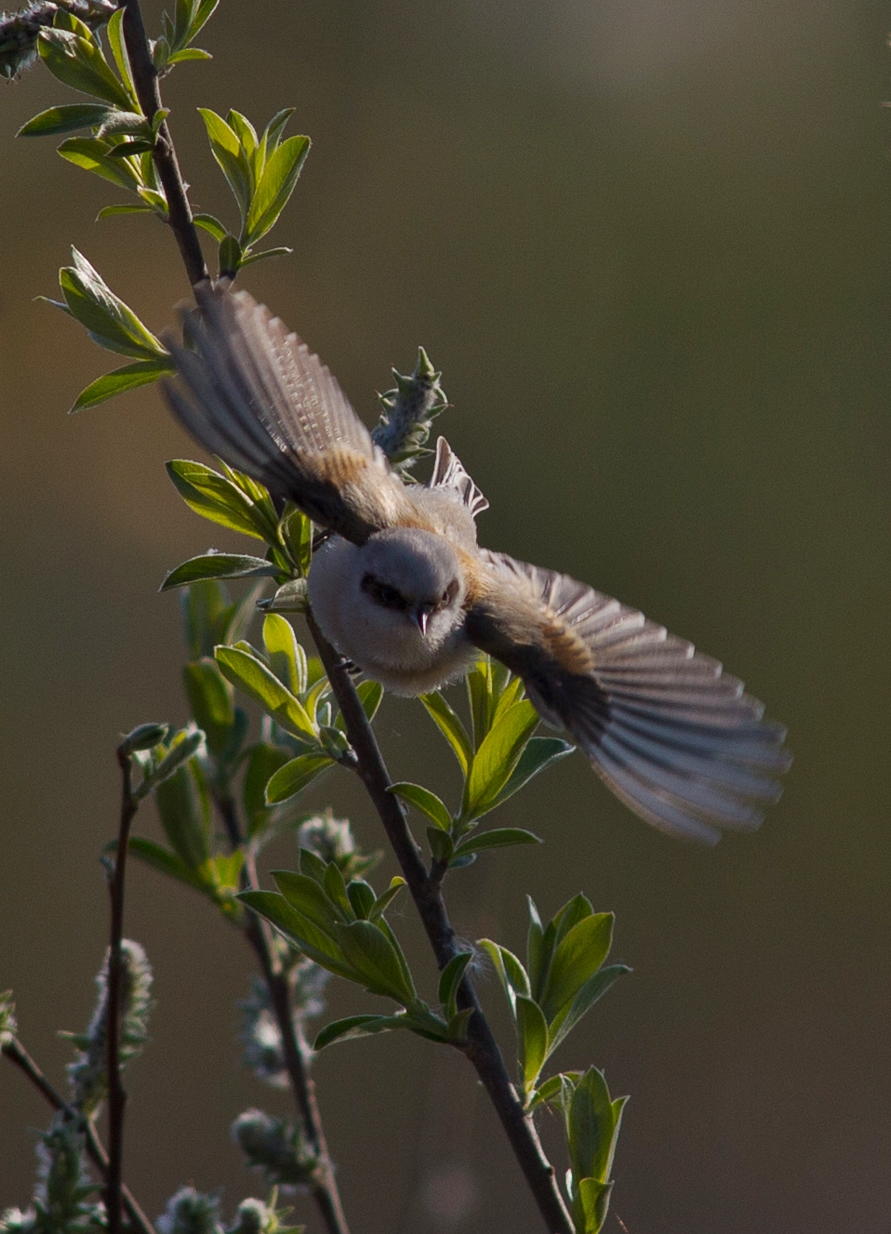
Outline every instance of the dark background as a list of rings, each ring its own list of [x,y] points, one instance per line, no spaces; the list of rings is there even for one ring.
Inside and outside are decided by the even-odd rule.
[[[324,356],[367,419],[393,364],[410,369],[418,342],[427,346],[454,405],[442,427],[493,505],[480,521],[483,543],[567,571],[637,606],[722,659],[788,726],[796,759],[784,799],[757,836],[726,838],[714,852],[677,844],[646,828],[609,796],[579,757],[564,762],[501,812],[499,823],[532,826],[547,844],[485,858],[453,882],[454,917],[468,939],[491,933],[521,950],[527,890],[548,913],[580,889],[617,914],[616,955],[635,967],[558,1056],[560,1066],[604,1066],[614,1094],[630,1092],[608,1231],[636,1234],[891,1231],[888,1173],[891,1102],[888,771],[889,253],[887,5],[826,0],[548,0],[387,0],[248,4],[225,0],[202,39],[216,60],[177,69],[164,94],[195,203],[234,219],[193,108],[237,106],[259,122],[289,103],[315,146],[274,243],[292,243],[296,256],[246,273],[245,280]],[[0,987],[15,987],[23,1039],[60,1085],[69,1051],[53,1034],[85,1025],[108,928],[98,851],[115,829],[117,735],[144,720],[183,720],[177,600],[155,594],[164,571],[195,552],[233,542],[184,508],[162,471],[167,457],[195,454],[149,389],[66,420],[75,393],[112,364],[74,324],[44,304],[73,241],[156,330],[188,290],[171,237],[145,219],[91,220],[121,194],[58,160],[50,141],[13,141],[12,133],[36,111],[72,96],[39,68],[2,92],[0,348],[2,553],[2,855]],[[316,1076],[355,1234],[464,1234],[540,1228],[517,1171],[462,1058],[417,1039],[395,1036],[337,1046],[319,1059]],[[225,1189],[225,1212],[258,1188],[228,1141],[227,1124],[248,1104],[286,1112],[286,1096],[262,1089],[237,1066],[234,1001],[246,991],[248,952],[204,904],[140,867],[131,872],[127,932],[145,943],[157,974],[152,1046],[129,1075],[128,1180],[151,1215],[182,1182]],[[28,1201],[34,1135],[48,1113],[15,1070],[0,1067],[0,1206]],[[395,775],[454,790],[448,758],[416,704],[388,703],[379,726]],[[350,814],[366,847],[381,843],[377,822],[347,776],[331,777],[311,800]],[[397,923],[431,991],[431,967],[408,911]],[[332,986],[331,1016],[369,1007],[361,991]],[[320,1229],[312,1206],[299,1198],[295,1214]]]

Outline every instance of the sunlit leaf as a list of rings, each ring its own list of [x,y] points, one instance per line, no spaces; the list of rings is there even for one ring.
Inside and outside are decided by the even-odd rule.
[[[172,363],[158,359],[138,361],[108,373],[88,385],[79,395],[70,409],[72,413],[97,405],[115,396],[144,385],[153,383],[166,373],[171,371]]]
[[[215,658],[225,676],[268,712],[283,728],[301,738],[315,743],[318,736],[302,704],[258,658],[236,647],[217,647],[215,651]]]
[[[417,808],[430,819],[439,828],[445,832],[449,832],[451,825],[451,816],[446,806],[436,794],[422,786],[408,782],[400,782],[390,786],[390,791]]]
[[[466,729],[460,719],[439,692],[420,695],[420,700],[429,714],[445,737],[458,760],[462,772],[466,777],[473,753],[471,741]]]
[[[171,571],[165,578],[160,588],[162,592],[201,580],[212,579],[233,579],[247,577],[273,577],[281,572],[274,564],[257,557],[213,552],[190,559]]]
[[[43,61],[50,72],[65,84],[75,89],[102,99],[123,110],[131,110],[138,105],[114,74],[106,61],[98,44],[68,30],[43,27],[38,35],[38,50]]]
[[[310,148],[310,139],[305,136],[295,136],[282,141],[268,159],[253,197],[245,224],[245,238],[248,243],[254,243],[272,228],[291,196]]]
[[[98,126],[114,113],[114,109],[106,105],[85,103],[62,105],[50,108],[40,113],[20,128],[16,136],[42,136]]]

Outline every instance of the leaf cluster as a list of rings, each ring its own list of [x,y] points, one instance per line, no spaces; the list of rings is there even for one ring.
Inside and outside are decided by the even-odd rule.
[[[545,927],[533,902],[529,901],[530,922],[525,967],[514,953],[491,940],[480,940],[494,965],[499,981],[507,995],[517,1035],[521,1092],[529,1111],[547,1103],[562,1110],[570,1162],[567,1184],[577,1234],[597,1234],[605,1219],[611,1185],[609,1178],[625,1097],[611,1102],[603,1075],[593,1067],[583,1075],[577,1072],[558,1073],[542,1081],[543,1067],[572,1030],[621,975],[630,971],[624,964],[604,965],[612,943],[613,913],[596,913],[582,894],[569,901]]]
[[[18,132],[23,137],[83,134],[64,138],[57,151],[68,162],[131,194],[135,200],[103,207],[98,218],[135,214],[152,215],[168,224],[171,215],[157,156],[166,134],[167,108],[146,116],[141,104],[124,36],[124,9],[102,10],[107,29],[108,55],[98,34],[99,21],[89,24],[67,6],[52,7],[52,24],[38,23],[33,34],[41,61],[58,81],[95,101],[54,105],[31,119]],[[291,251],[283,247],[256,251],[256,243],[272,229],[293,192],[311,143],[306,136],[283,138],[284,128],[294,109],[280,110],[259,136],[247,117],[232,111],[225,120],[206,108],[201,110],[213,154],[235,194],[241,214],[241,226],[236,236],[211,214],[195,214],[193,222],[219,243],[219,272],[233,277],[242,266]],[[87,328],[92,339],[107,350],[134,357],[135,361],[92,382],[77,398],[71,411],[93,406],[121,393],[156,380],[173,369],[167,350],[76,250],[73,265],[59,272],[64,302],[56,302]],[[215,10],[218,0],[176,0],[172,15],[163,13],[163,34],[151,44],[152,65],[161,77],[183,62],[211,58],[192,43]]]
[[[409,782],[396,783],[391,790],[428,818],[427,837],[433,859],[440,871],[468,864],[482,851],[511,845],[540,843],[538,836],[520,828],[498,828],[476,833],[479,820],[509,799],[539,773],[572,752],[573,747],[560,739],[533,736],[539,721],[538,712],[524,695],[523,683],[500,664],[484,656],[468,674],[466,680],[471,718],[471,731],[439,691],[421,696],[421,701],[458,761],[463,781],[460,807],[453,813],[438,796],[425,787]]]

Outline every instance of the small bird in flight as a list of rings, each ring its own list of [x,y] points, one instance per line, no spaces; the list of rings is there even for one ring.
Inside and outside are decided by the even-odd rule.
[[[481,649],[521,677],[534,707],[549,724],[566,729],[610,788],[636,814],[666,833],[715,843],[722,828],[748,830],[761,824],[764,805],[780,798],[777,776],[789,767],[782,725],[762,719],[763,706],[714,660],[635,611],[569,577],[477,546],[475,518],[489,504],[441,436],[437,443],[433,473],[428,485],[407,485],[394,473],[329,371],[298,337],[246,293],[204,283],[196,289],[201,315],[188,327],[192,348],[169,342],[179,376],[163,385],[174,416],[201,445],[301,508],[314,522],[333,533],[314,555],[308,578],[309,605],[325,637],[367,675],[396,693],[409,696],[432,690],[464,674]]]

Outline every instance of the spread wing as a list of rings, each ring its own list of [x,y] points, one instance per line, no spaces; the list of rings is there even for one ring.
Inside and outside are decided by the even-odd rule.
[[[633,610],[567,576],[522,563],[502,555],[485,553],[478,598],[468,612],[467,630],[471,640],[523,678],[531,700],[547,721],[566,728],[616,795],[637,814],[666,833],[715,843],[721,829],[753,829],[762,821],[764,804],[778,800],[781,790],[775,778],[789,767],[791,757],[781,748],[786,732],[780,725],[762,720],[763,705],[745,694],[742,682],[722,672],[721,665]]]
[[[326,366],[264,306],[259,305],[244,291],[234,292],[205,283],[196,288],[200,312],[185,316],[185,333],[191,348],[165,338],[179,371],[176,380],[162,382],[167,401],[176,418],[198,442],[230,464],[265,484],[273,493],[291,499],[315,521],[360,545],[374,532],[393,524],[404,509],[407,494]]]
[[[444,437],[440,436],[437,440],[433,473],[428,484],[428,488],[444,487],[455,491],[474,518],[480,513],[489,508],[488,500],[476,485]]]

